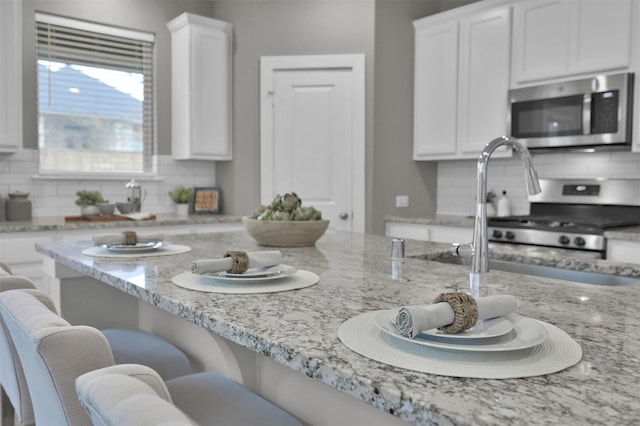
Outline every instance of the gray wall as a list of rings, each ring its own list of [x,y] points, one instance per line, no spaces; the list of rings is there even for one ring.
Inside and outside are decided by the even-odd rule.
[[[259,61],[260,56],[363,53],[366,57],[366,144],[368,151],[373,143],[372,119],[373,115],[373,68],[375,8],[373,1],[279,0],[245,0],[241,1],[214,1],[213,16],[218,19],[232,23],[234,28],[233,133],[233,162],[220,162],[216,165],[217,183],[222,187],[226,213],[250,214],[260,202]],[[368,178],[367,191],[367,211],[371,210],[371,186]]]
[[[366,231],[380,234],[384,233],[384,216],[391,215],[426,217],[435,214],[437,194],[437,163],[412,161],[413,117],[413,67],[414,45],[412,20],[468,3],[473,0],[225,0],[201,1],[179,0],[24,0],[24,76],[23,84],[24,106],[24,148],[37,148],[34,28],[33,14],[35,10],[148,31],[156,33],[157,129],[158,154],[170,154],[170,36],[165,23],[185,11],[211,17],[232,23],[234,41],[233,74],[233,161],[216,163],[216,182],[223,190],[225,214],[246,214],[252,212],[260,200],[259,137],[259,57],[264,56],[310,54],[364,53],[366,57]],[[395,195],[409,195],[410,207],[400,209],[395,207]]]

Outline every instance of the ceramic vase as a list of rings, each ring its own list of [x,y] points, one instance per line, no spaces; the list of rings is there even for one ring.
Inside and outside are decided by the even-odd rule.
[[[189,212],[189,204],[176,204],[176,214],[177,218],[181,220],[185,220],[188,218]]]
[[[85,206],[81,206],[81,215],[84,216],[93,216],[101,214],[99,208],[95,205],[89,205]]]

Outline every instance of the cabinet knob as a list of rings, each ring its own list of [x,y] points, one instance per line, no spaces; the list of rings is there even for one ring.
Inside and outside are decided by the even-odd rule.
[[[339,213],[339,217],[341,220],[345,220],[348,219],[349,215],[347,212],[343,211]]]

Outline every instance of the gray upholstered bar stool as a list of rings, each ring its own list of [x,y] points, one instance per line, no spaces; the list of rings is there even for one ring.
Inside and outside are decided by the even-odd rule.
[[[86,373],[114,365],[113,356],[107,340],[99,330],[86,326],[73,326],[50,310],[27,291],[14,290],[0,293],[0,314],[15,346],[21,361],[32,399],[37,424],[74,425],[92,425],[91,419],[81,405],[76,393],[75,384],[76,379]],[[205,425],[249,425],[273,426],[301,425],[298,421],[288,413],[220,373],[204,372],[175,378],[165,382],[174,404],[198,424]]]
[[[76,381],[76,391],[81,404],[89,415],[94,426],[150,425],[167,424],[174,426],[194,426],[195,422],[173,404],[168,389],[158,374],[147,367],[139,365],[118,365],[97,370],[82,375]],[[135,367],[126,371],[121,371],[120,367]]]
[[[188,357],[177,347],[157,336],[139,330],[117,329],[104,330],[113,352],[116,363],[138,363],[150,366],[160,373],[163,378],[168,379],[177,377],[191,373],[191,367]],[[2,421],[12,425],[14,416],[21,425],[32,425],[34,421],[34,415],[29,394],[21,365],[0,318],[0,380],[2,403],[1,409]],[[0,258],[0,292],[19,289],[26,290],[33,290],[33,294],[52,312],[56,312],[54,304],[46,294],[36,291],[34,283],[25,277],[14,276],[9,266]]]

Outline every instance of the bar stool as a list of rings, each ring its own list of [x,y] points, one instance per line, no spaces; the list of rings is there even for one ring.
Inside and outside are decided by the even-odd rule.
[[[22,364],[31,395],[37,424],[76,425],[92,425],[91,419],[80,403],[75,388],[77,378],[85,374],[102,368],[114,366],[113,356],[107,340],[99,330],[86,326],[73,326],[51,311],[27,291],[14,290],[0,293],[0,314],[10,334]],[[165,382],[168,391],[176,407],[185,413],[199,425],[239,425],[284,426],[301,424],[293,416],[220,373],[214,372],[203,372],[171,379]],[[125,371],[132,370],[139,371],[139,365],[124,365],[113,367]]]

